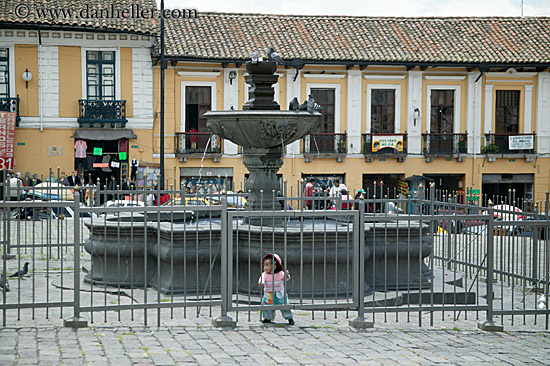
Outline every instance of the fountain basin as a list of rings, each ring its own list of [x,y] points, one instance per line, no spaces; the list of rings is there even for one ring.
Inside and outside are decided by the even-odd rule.
[[[207,126],[213,133],[231,141],[245,148],[273,148],[289,144],[301,138],[306,135],[314,128],[318,125],[321,114],[317,112],[310,113],[305,111],[269,111],[250,110],[246,111],[209,111],[203,115],[208,119]]]

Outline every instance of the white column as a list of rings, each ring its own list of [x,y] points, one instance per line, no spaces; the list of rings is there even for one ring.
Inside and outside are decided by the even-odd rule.
[[[492,121],[492,115],[493,107],[492,102],[493,104],[492,97],[493,89],[494,85],[485,85],[485,106],[484,129],[484,133],[491,133]]]
[[[480,154],[481,133],[482,135],[481,124],[481,80],[479,72],[470,72],[468,75],[467,104],[467,114],[466,121],[468,137],[468,148],[467,150],[469,154],[474,154],[472,153]],[[479,81],[475,81],[479,78]]]
[[[536,150],[537,154],[541,154],[550,153],[550,73],[539,73],[538,76],[537,102],[536,125]]]
[[[361,70],[348,70],[348,85],[347,116],[347,136],[348,154],[357,154],[361,153],[361,97],[362,93],[361,86]]]
[[[234,110],[238,110],[238,77],[231,82],[229,78],[230,71],[234,71],[238,76],[238,69],[234,68],[224,68],[224,110],[230,110],[232,106]],[[224,154],[231,155],[236,155],[238,152],[238,146],[234,143],[228,140],[224,140]]]
[[[42,112],[44,117],[59,117],[59,73],[58,46],[41,46],[41,50],[38,57],[40,58],[39,63],[41,65],[40,76],[42,79],[40,85],[43,89],[41,94]]]
[[[296,74],[296,69],[287,69],[286,72],[287,73],[286,80],[287,96],[286,105],[282,106],[282,109],[287,109],[290,102],[296,96],[301,104],[303,101],[300,93],[300,77],[299,73],[294,82]],[[299,140],[287,146],[287,155],[300,155],[300,140]]]
[[[429,112],[425,111],[422,111],[422,71],[408,71],[408,88],[407,109],[406,113],[407,117],[407,130],[408,136],[407,149],[409,154],[421,154],[421,120],[414,121],[413,112],[416,107],[423,115]],[[400,121],[396,121],[396,123],[400,123]]]
[[[532,133],[532,97],[533,85],[524,85],[525,90],[524,109],[524,133]]]

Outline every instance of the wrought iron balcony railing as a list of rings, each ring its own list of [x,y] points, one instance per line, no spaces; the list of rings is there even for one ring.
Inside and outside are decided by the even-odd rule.
[[[424,155],[433,156],[452,156],[460,154],[467,154],[467,133],[461,133],[457,134],[449,133],[428,133],[422,134],[423,140],[423,151]]]
[[[314,133],[304,137],[303,154],[347,154],[347,133]]]
[[[221,156],[222,150],[222,146],[220,137],[210,132],[176,132],[176,154],[179,157],[189,157],[194,154],[212,154]]]
[[[536,134],[534,133],[529,134],[509,133],[490,133],[485,135],[485,146],[482,147],[482,153],[489,154],[506,154],[510,155],[519,154],[536,154],[536,140],[535,142]]]
[[[366,134],[362,134],[363,145],[363,154],[367,160],[379,157],[395,157],[402,161],[407,155],[407,134],[383,134],[370,133]]]
[[[103,127],[107,124],[110,124],[113,128],[117,126],[117,123],[125,127],[128,120],[126,118],[126,100],[101,100],[79,99],[79,116],[78,120],[80,127],[84,127],[84,124],[90,124],[90,127]]]
[[[19,113],[19,96],[12,98],[0,98],[0,111],[5,112],[16,112],[16,126],[19,126],[19,123],[21,119]]]

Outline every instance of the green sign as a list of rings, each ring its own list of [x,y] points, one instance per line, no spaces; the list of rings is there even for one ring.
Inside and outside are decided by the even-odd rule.
[[[93,155],[97,155],[101,156],[102,154],[102,148],[100,147],[94,147],[93,154]]]
[[[452,161],[452,158],[446,158],[445,161]]]
[[[468,194],[480,194],[480,189],[468,189]]]
[[[127,160],[127,153],[125,152],[119,152],[119,160]]]
[[[515,159],[509,159],[509,162],[515,162]]]
[[[382,162],[387,160],[384,158],[380,158],[379,161]]]
[[[134,148],[138,148],[140,146],[136,145],[133,145],[130,147]]]
[[[25,142],[18,142],[17,145],[20,146],[25,146]]]

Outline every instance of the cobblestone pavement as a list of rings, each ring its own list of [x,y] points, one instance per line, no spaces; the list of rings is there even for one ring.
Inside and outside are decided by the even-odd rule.
[[[349,327],[327,326],[268,326],[247,324],[234,329],[220,329],[197,324],[191,325],[160,327],[136,327],[103,325],[77,330],[59,327],[42,327],[6,328],[0,329],[0,365],[25,365],[29,364],[50,365],[133,365],[236,364],[249,365],[314,364],[330,365],[345,364],[384,365],[395,364],[412,365],[416,364],[427,365],[443,364],[454,365],[505,365],[548,364],[550,360],[550,333],[513,331],[505,333],[488,333],[477,330],[379,328],[368,330],[355,330]]]

